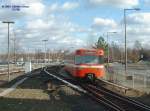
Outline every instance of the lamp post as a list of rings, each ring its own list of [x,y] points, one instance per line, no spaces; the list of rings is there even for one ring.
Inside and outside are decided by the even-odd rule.
[[[16,34],[13,28],[14,38],[10,39],[13,41],[13,56],[14,62],[16,65],[16,42],[17,38],[16,40]]]
[[[125,74],[127,74],[127,39],[126,34],[127,36],[126,31],[127,33],[126,26],[127,28],[126,23],[127,23],[126,20],[126,11],[139,11],[141,9],[137,8],[133,8],[129,9],[124,9],[124,29],[125,33],[124,31],[125,36],[124,34],[125,38]]]
[[[46,39],[41,41],[45,42],[44,43],[45,51],[45,58],[44,56],[45,60],[44,58],[45,62],[46,65],[46,42],[49,40]]]
[[[108,45],[107,52],[107,67],[109,64],[109,60],[110,62],[109,57],[109,42],[108,44],[109,40],[109,34],[114,34],[118,32],[107,32],[107,41]]]
[[[10,65],[9,67],[10,61],[10,45],[9,32],[9,28],[10,24],[14,24],[14,22],[12,21],[4,21],[1,23],[7,23],[8,25],[8,48],[7,57],[8,61],[7,59],[8,65],[8,81],[10,81]]]

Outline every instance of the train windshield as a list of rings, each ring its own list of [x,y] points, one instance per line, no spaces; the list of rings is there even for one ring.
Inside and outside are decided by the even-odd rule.
[[[75,59],[75,63],[78,64],[103,64],[104,61],[102,56],[95,56],[91,55],[93,56],[89,55],[85,55],[87,56],[76,56]]]

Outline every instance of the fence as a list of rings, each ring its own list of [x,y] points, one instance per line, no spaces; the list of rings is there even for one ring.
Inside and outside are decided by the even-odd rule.
[[[134,69],[133,67],[128,67],[127,75],[126,76],[125,72],[123,68],[118,68],[118,66],[112,66],[108,68],[106,68],[106,74],[104,78],[104,79],[110,81],[119,85],[121,85],[135,89],[142,90],[140,91],[150,92],[150,68],[146,67],[140,67],[140,68],[139,70],[137,66],[137,69],[135,65]],[[120,65],[119,67],[121,67]]]

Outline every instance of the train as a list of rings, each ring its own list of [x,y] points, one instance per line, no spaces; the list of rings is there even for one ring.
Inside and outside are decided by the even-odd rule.
[[[78,49],[73,53],[65,56],[65,65],[64,70],[73,76],[73,77],[86,80],[94,81],[98,78],[100,78],[104,77],[105,72],[104,59],[104,51],[101,49]]]

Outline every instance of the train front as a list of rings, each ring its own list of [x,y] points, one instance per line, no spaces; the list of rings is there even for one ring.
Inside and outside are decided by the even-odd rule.
[[[97,78],[103,77],[105,72],[104,69],[104,61],[103,59],[104,55],[104,51],[100,49],[99,50],[93,49],[89,50],[83,49],[79,49],[81,50],[77,50],[75,53],[75,65],[74,76],[80,78],[85,78],[91,80],[95,80]]]

